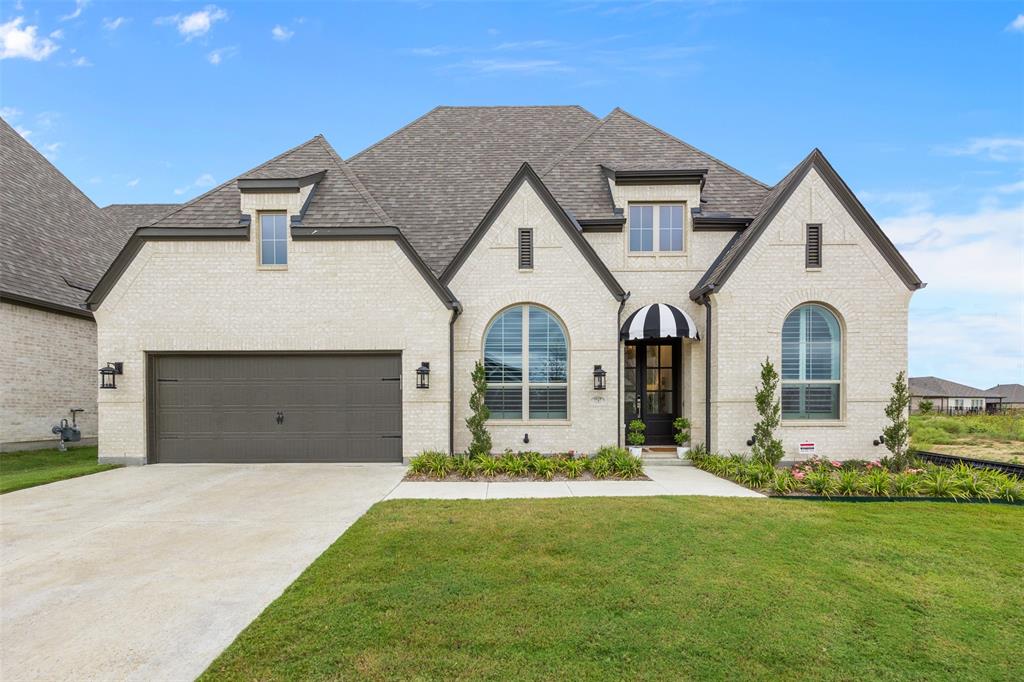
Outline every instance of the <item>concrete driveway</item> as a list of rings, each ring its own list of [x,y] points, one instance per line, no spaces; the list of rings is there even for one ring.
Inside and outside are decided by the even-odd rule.
[[[190,680],[200,673],[297,575],[373,504],[387,495],[399,482],[406,470],[400,465],[285,464],[281,465],[161,465],[114,470],[0,496],[0,676],[3,680],[44,679]]]

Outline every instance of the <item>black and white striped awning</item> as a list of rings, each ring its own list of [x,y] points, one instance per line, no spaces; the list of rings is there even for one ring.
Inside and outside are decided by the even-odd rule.
[[[643,307],[631,314],[626,320],[621,330],[621,335],[624,340],[635,340],[669,338],[682,338],[698,340],[699,336],[693,319],[685,312],[673,306],[666,304],[658,303]]]

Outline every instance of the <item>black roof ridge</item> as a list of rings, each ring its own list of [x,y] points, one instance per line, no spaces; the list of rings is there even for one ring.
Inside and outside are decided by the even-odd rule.
[[[393,223],[389,216],[373,195],[369,191],[351,168],[347,164],[323,135],[319,135],[318,138],[322,146],[338,167],[344,176],[350,181],[357,191],[382,222],[384,225],[392,225]]]
[[[732,166],[713,155],[686,142],[674,135],[634,115],[620,107],[616,106],[608,115],[610,117],[617,112],[645,125],[682,145],[691,151],[696,152],[707,157],[724,168],[734,172],[743,177],[759,185],[765,189],[772,189],[769,185]]]
[[[598,120],[595,116],[595,121],[591,127],[582,134],[561,153],[539,174],[542,178],[552,171],[574,151],[577,149],[595,133],[610,120],[611,112],[604,117]]]
[[[200,201],[234,182],[267,166],[309,145],[318,140],[323,138],[322,133],[317,135],[293,147],[254,167],[243,172],[212,188],[206,192],[178,206],[178,208],[166,215],[152,222],[148,226],[155,225],[171,218],[186,208],[190,207]]]

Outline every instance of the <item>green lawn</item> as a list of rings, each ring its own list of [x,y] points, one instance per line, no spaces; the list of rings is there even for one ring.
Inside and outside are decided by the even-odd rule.
[[[816,679],[1021,679],[1024,634],[1024,509],[1019,506],[913,502],[854,503],[676,497],[507,501],[400,501],[378,504],[307,569],[207,670],[204,680],[339,679]]]
[[[97,465],[97,447],[81,447],[62,452],[54,449],[7,453],[0,454],[0,494],[12,491],[117,468],[117,465]]]

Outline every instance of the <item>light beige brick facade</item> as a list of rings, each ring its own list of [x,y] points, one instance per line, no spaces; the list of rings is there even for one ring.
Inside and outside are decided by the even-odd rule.
[[[146,397],[146,353],[166,351],[400,351],[402,355],[403,455],[448,447],[448,336],[450,313],[395,241],[290,241],[287,269],[263,269],[258,266],[258,227],[249,241],[152,241],[145,244],[96,312],[99,354],[103,361],[124,361],[124,371],[115,390],[100,392],[100,458],[106,461],[145,462],[147,453]],[[296,213],[301,205],[302,194],[244,195],[243,208],[258,224],[258,211],[274,209]],[[415,390],[415,370],[423,360],[431,363],[431,389]]]
[[[77,419],[85,443],[97,437],[97,412],[96,407],[98,379],[96,360],[96,325],[92,319],[64,314],[4,301],[0,303],[0,372],[3,378],[0,400],[0,449],[13,450],[37,446],[54,446],[57,441],[50,428],[62,418],[71,419],[70,408],[83,408]]]

